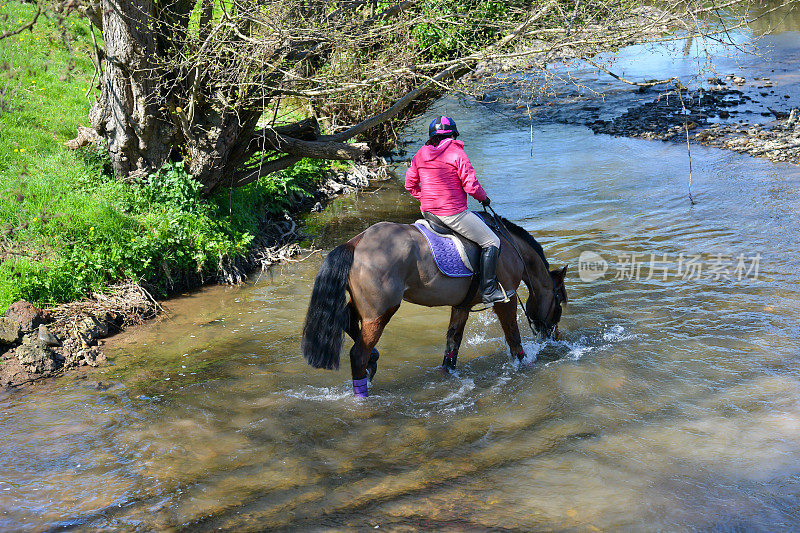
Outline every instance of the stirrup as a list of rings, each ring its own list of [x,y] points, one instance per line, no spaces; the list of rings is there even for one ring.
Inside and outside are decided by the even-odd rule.
[[[500,283],[496,282],[496,286],[494,291],[489,295],[482,294],[482,303],[489,305],[489,304],[500,303],[508,303],[513,296],[517,293],[513,290],[507,292]],[[497,295],[498,291],[502,293],[501,299],[498,294]]]

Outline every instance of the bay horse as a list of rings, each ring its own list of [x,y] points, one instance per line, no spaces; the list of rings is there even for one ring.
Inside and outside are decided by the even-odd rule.
[[[338,369],[344,332],[355,341],[350,353],[351,370],[356,396],[367,396],[367,379],[372,380],[377,369],[378,352],[375,348],[387,324],[404,300],[424,306],[452,306],[442,368],[453,371],[471,306],[480,303],[480,295],[469,278],[448,277],[439,270],[424,235],[413,225],[380,221],[333,250],[325,258],[316,277],[303,330],[301,349],[306,360],[313,368]],[[486,220],[500,236],[502,244],[497,266],[497,278],[504,288],[517,290],[521,282],[525,282],[530,296],[524,309],[534,329],[545,337],[558,337],[557,325],[562,313],[561,304],[567,301],[564,279],[567,267],[551,272],[542,247],[527,231],[504,218],[487,216]],[[525,356],[517,322],[517,295],[506,302],[495,303],[493,308],[502,326],[511,355],[521,359]],[[468,294],[471,290],[476,294],[469,302]]]

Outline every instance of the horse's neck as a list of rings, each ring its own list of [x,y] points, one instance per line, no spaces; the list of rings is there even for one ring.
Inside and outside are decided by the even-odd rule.
[[[543,285],[545,280],[550,278],[547,266],[542,258],[536,250],[532,246],[516,235],[512,235],[515,244],[519,250],[522,256],[526,266],[523,273],[523,278],[530,287],[531,283],[537,285]]]

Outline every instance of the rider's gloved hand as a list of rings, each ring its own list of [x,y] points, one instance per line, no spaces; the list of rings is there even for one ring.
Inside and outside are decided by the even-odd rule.
[[[486,207],[490,206],[491,201],[490,200],[488,197],[486,199],[480,202],[484,207]]]

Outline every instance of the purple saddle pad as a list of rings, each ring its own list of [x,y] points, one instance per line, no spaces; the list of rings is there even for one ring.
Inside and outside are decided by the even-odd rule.
[[[422,224],[416,223],[414,225],[425,237],[428,243],[434,258],[435,262],[442,273],[450,277],[469,277],[474,274],[466,267],[455,245],[451,239],[435,234]]]

